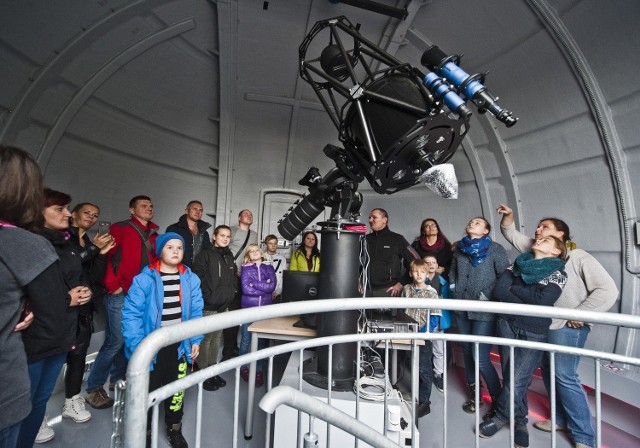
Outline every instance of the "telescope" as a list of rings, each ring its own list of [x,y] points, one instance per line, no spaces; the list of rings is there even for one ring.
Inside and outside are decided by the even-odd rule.
[[[331,219],[350,219],[358,214],[362,200],[357,190],[358,184],[366,179],[374,191],[381,194],[393,194],[422,182],[445,198],[457,198],[457,180],[452,166],[446,163],[455,153],[469,129],[469,121],[472,114],[469,102],[481,113],[489,112],[509,128],[518,122],[509,111],[501,107],[484,84],[485,74],[470,75],[460,67],[460,55],[448,55],[435,45],[425,50],[421,62],[428,73],[399,60],[365,38],[345,16],[317,22],[299,46],[299,75],[311,86],[337,130],[342,146],[326,145],[323,153],[334,161],[335,166],[324,178],[315,167],[299,183],[309,188],[309,193],[279,221],[278,230],[285,239],[292,240],[318,217],[327,205],[332,207]]]

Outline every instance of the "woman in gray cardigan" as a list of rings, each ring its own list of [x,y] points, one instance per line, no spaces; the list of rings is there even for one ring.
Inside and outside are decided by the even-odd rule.
[[[470,220],[466,228],[466,236],[456,244],[449,275],[453,299],[466,300],[491,300],[492,291],[497,278],[509,265],[508,257],[505,249],[499,244],[492,241],[489,235],[491,227],[487,220],[482,217],[477,217]],[[471,312],[455,312],[457,327],[461,334],[484,336],[495,336],[495,315],[489,313]],[[500,393],[501,389],[499,377],[490,359],[491,346],[487,344],[479,344],[479,370],[485,382],[493,402]],[[465,412],[472,413],[476,412],[475,389],[479,382],[475,377],[475,365],[473,343],[463,343],[463,352],[467,381],[469,388],[469,400],[462,405]],[[482,406],[481,398],[477,406]]]

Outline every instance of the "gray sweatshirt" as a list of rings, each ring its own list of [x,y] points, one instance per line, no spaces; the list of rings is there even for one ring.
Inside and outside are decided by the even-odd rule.
[[[567,275],[567,282],[560,297],[555,303],[555,307],[605,312],[611,308],[617,299],[619,292],[614,281],[601,264],[589,253],[580,249],[574,249],[569,252],[565,268]],[[501,230],[504,237],[518,252],[528,252],[531,247],[533,240],[515,229],[515,223],[505,227],[501,226]],[[553,319],[550,328],[552,330],[564,327],[567,321],[562,319]]]

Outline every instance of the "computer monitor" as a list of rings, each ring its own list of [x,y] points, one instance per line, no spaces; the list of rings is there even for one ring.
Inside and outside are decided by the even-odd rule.
[[[284,270],[283,273],[282,302],[288,302],[310,300],[316,299],[318,296],[318,289],[320,274],[317,272],[309,272]]]
[[[298,301],[314,300],[318,298],[318,289],[320,277],[320,273],[314,272],[293,271],[285,270],[283,273],[282,303]],[[300,320],[293,325],[299,327],[316,328],[316,313],[302,314]]]

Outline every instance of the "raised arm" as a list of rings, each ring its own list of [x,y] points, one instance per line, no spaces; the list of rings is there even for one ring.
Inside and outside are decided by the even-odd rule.
[[[501,231],[506,240],[517,250],[521,253],[527,252],[530,250],[533,240],[520,232],[516,230],[513,217],[513,211],[507,204],[500,204],[497,209],[498,214],[502,215],[501,223],[500,225]]]

